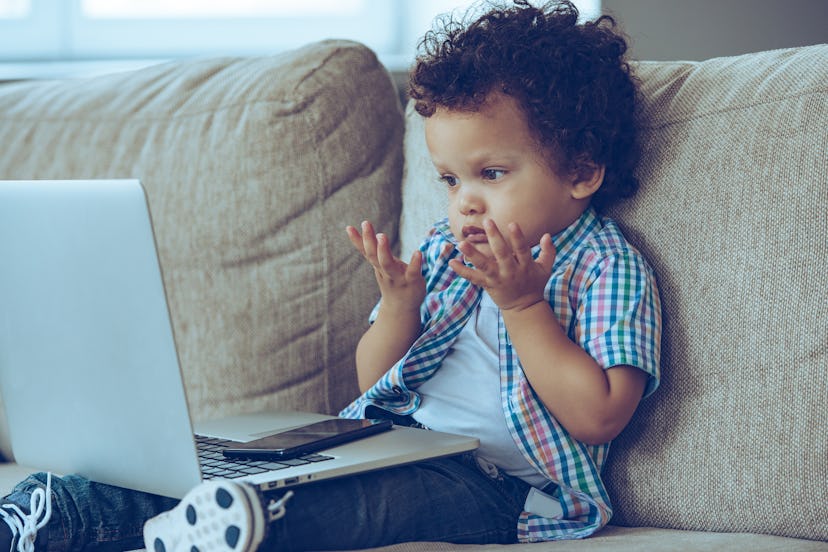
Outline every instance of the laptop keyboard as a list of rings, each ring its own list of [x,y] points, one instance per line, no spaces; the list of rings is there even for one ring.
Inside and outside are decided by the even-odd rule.
[[[222,449],[236,442],[198,435],[195,435],[196,444],[203,477],[205,479],[221,478],[232,479],[302,465],[333,459],[333,457],[315,453],[288,460],[273,461],[269,460],[257,460],[229,459],[223,456]]]

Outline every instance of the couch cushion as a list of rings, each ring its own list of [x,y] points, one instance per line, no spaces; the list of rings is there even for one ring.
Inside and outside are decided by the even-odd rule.
[[[594,536],[586,539],[507,545],[460,545],[430,542],[410,543],[371,549],[371,552],[637,552],[648,551],[671,552],[780,552],[825,552],[828,548],[825,543],[799,539],[753,534],[729,534],[645,528],[631,528],[608,526]]]
[[[644,157],[639,173],[643,185],[637,197],[611,213],[652,262],[658,276],[664,307],[662,387],[642,405],[632,423],[612,447],[605,477],[615,505],[614,524],[698,530],[765,533],[813,539],[828,539],[828,431],[824,430],[828,412],[828,340],[828,156],[827,45],[689,63],[644,62],[637,67],[644,97]],[[415,248],[429,223],[442,215],[444,199],[424,147],[421,119],[409,109],[402,213],[403,255]]]
[[[83,80],[11,84],[0,87],[0,179],[139,177],[147,190],[192,415],[196,420],[263,409],[300,409],[335,413],[357,394],[353,357],[355,342],[367,326],[366,318],[378,295],[370,269],[347,241],[343,225],[371,218],[396,241],[401,169],[402,115],[391,79],[371,51],[355,43],[332,40],[273,57],[184,60],[126,73]]]

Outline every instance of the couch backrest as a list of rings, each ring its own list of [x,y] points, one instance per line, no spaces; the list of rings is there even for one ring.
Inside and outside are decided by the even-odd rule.
[[[828,540],[828,384],[828,92],[828,45],[688,63],[649,62],[638,65],[644,99],[644,157],[640,168],[641,190],[635,199],[610,212],[655,266],[662,295],[664,316],[661,388],[640,406],[637,416],[613,446],[605,477],[616,507],[613,523],[701,530],[758,532]],[[429,223],[443,215],[442,196],[422,138],[422,120],[411,110],[407,111],[406,156],[401,227],[403,258],[416,247]]]
[[[191,412],[195,419],[267,409],[299,409],[335,413],[357,395],[353,349],[367,325],[367,314],[378,298],[370,268],[348,242],[343,226],[371,218],[396,241],[402,161],[403,116],[392,81],[371,50],[354,43],[337,41],[314,44],[296,51],[273,57],[184,60],[127,73],[74,81],[28,82],[0,86],[0,179],[139,177],[147,190]]]

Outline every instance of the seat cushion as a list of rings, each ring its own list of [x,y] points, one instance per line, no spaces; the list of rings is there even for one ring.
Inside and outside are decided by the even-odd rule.
[[[671,552],[708,552],[712,550],[719,552],[743,552],[747,550],[754,552],[825,552],[828,548],[828,543],[756,534],[733,534],[685,531],[649,528],[633,528],[608,526],[593,537],[582,540],[507,545],[456,545],[448,543],[432,542],[407,543],[371,549],[374,552],[449,552],[453,551],[480,552],[630,552],[650,551]],[[0,495],[6,495],[17,482],[23,479],[31,470],[13,463],[0,464]]]
[[[371,549],[372,552],[636,552],[647,551],[670,552],[747,552],[825,552],[828,548],[828,543],[764,535],[739,533],[717,533],[673,530],[650,528],[632,528],[609,526],[594,536],[586,539],[507,545],[455,545],[447,543],[407,543],[393,546]]]

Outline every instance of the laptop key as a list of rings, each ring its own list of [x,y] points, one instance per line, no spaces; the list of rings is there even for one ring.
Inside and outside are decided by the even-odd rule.
[[[246,474],[241,474],[238,472],[231,470],[221,470],[213,474],[217,477],[228,477],[226,478],[239,477],[244,475]]]
[[[319,454],[311,454],[301,457],[311,462],[319,462],[327,460],[331,460],[335,457]]]
[[[266,469],[261,467],[244,467],[237,471],[243,472],[241,473],[252,475],[262,473],[270,471]]]
[[[266,462],[259,466],[268,470],[277,470],[284,469],[289,467],[287,464],[274,462]]]
[[[291,466],[297,466],[309,464],[311,462],[301,457],[297,458],[289,459],[281,459],[277,462]]]

